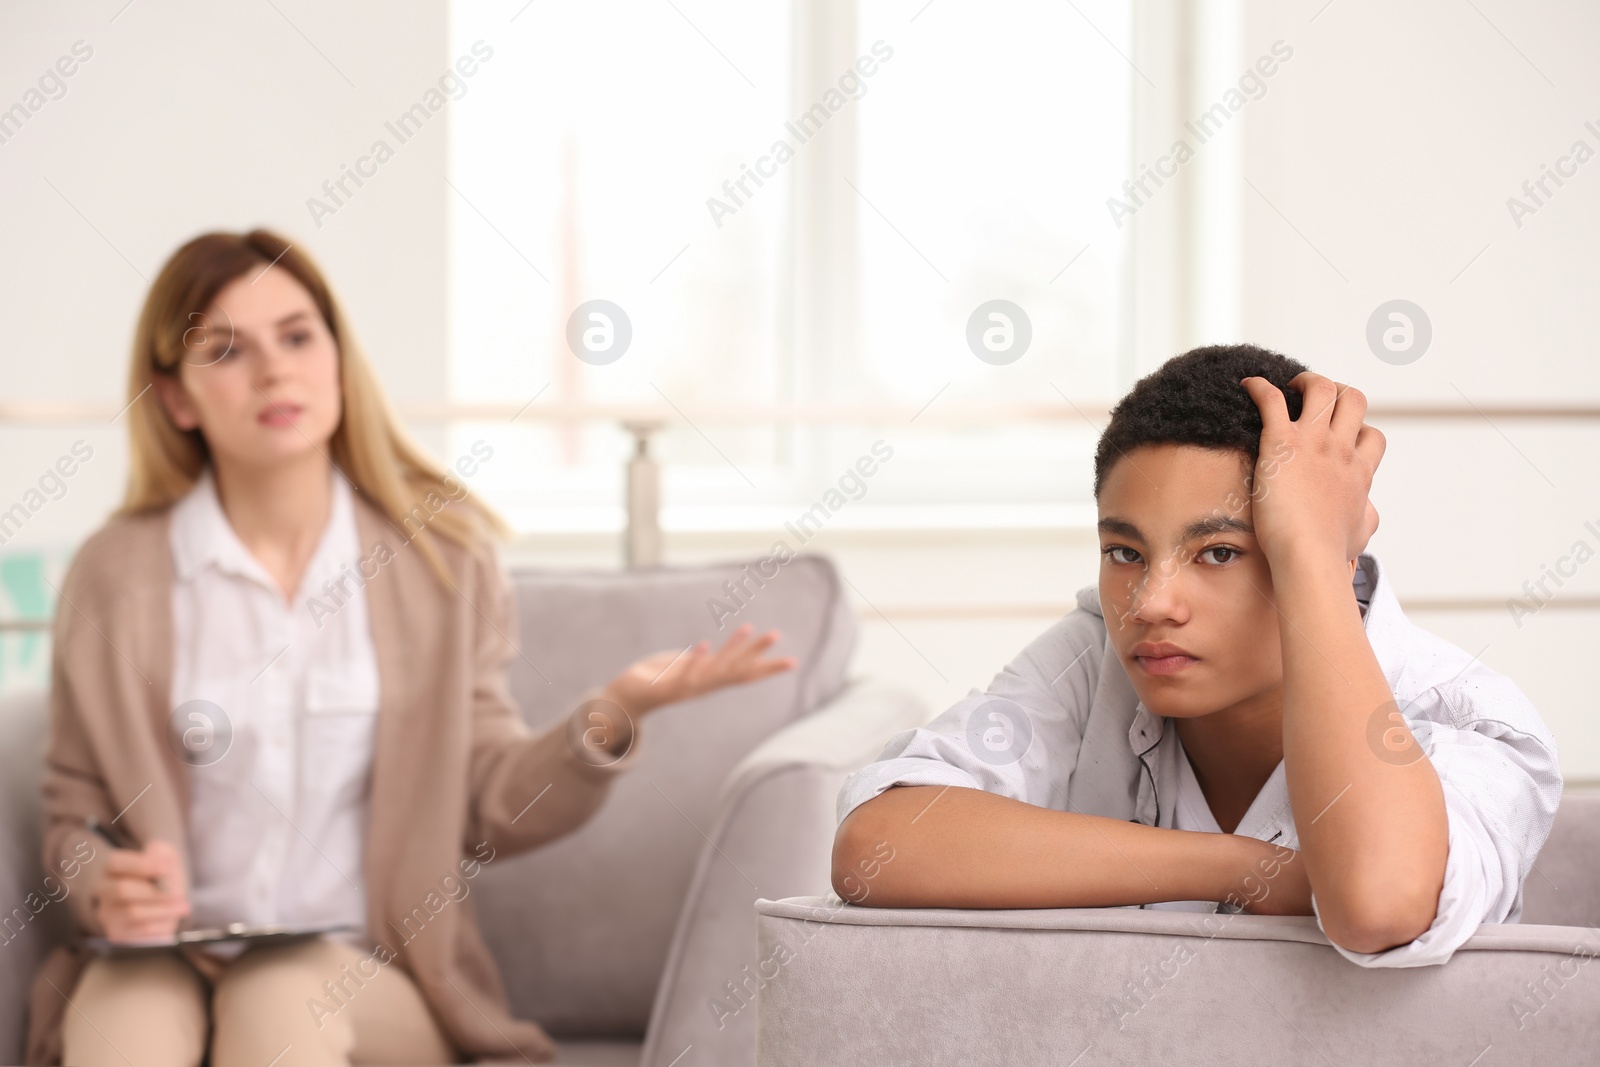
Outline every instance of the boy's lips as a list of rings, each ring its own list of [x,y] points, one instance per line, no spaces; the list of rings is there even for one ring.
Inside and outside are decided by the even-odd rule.
[[[1135,662],[1146,672],[1153,675],[1172,675],[1184,670],[1198,662],[1196,658],[1187,656],[1178,655],[1165,657],[1135,657]]]
[[[1180,646],[1167,642],[1138,642],[1131,650],[1135,663],[1148,674],[1157,675],[1171,675],[1183,671],[1199,660]]]

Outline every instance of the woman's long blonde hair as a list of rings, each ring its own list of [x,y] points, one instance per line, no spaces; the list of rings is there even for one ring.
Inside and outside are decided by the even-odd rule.
[[[130,468],[122,515],[168,508],[191,489],[209,462],[209,448],[200,431],[177,428],[156,397],[137,403],[158,376],[177,377],[184,354],[197,351],[185,342],[224,287],[246,274],[271,268],[285,270],[311,294],[339,352],[343,415],[330,440],[330,459],[359,492],[398,529],[411,519],[419,528],[407,540],[415,540],[437,575],[448,583],[450,576],[431,538],[434,533],[478,553],[489,536],[504,536],[508,530],[501,519],[426,455],[401,428],[329,285],[309,256],[274,232],[258,228],[247,233],[211,232],[192,239],[174,253],[151,286],[136,326],[128,384]]]

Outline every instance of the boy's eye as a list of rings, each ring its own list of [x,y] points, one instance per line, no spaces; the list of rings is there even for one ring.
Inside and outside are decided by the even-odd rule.
[[[1129,564],[1140,562],[1138,552],[1125,546],[1111,546],[1102,550],[1101,554],[1114,563]],[[1221,565],[1229,563],[1242,554],[1239,550],[1230,546],[1214,546],[1201,551],[1200,558],[1212,556],[1212,562]],[[1211,555],[1215,553],[1225,554],[1221,559]],[[1120,557],[1117,553],[1126,553],[1128,558]]]

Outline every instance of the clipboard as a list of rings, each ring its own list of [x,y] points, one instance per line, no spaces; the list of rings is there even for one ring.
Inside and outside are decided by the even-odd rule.
[[[331,921],[297,926],[280,925],[253,925],[236,922],[220,928],[179,931],[174,937],[139,941],[111,941],[103,937],[85,938],[85,945],[97,954],[111,956],[134,955],[172,950],[176,948],[233,942],[246,942],[250,945],[272,945],[293,943],[317,937],[323,934],[357,929],[354,925],[343,921]]]

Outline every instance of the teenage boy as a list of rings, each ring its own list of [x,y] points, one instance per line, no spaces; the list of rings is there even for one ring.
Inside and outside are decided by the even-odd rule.
[[[1313,916],[1340,954],[1365,967],[1440,965],[1482,924],[1519,921],[1522,884],[1547,836],[1563,789],[1554,739],[1526,696],[1507,678],[1404,617],[1379,559],[1363,550],[1379,521],[1367,495],[1386,442],[1364,421],[1365,395],[1272,351],[1241,345],[1200,348],[1171,359],[1118,403],[1096,449],[1094,486],[1101,556],[1098,584],[1077,591],[1077,608],[1034,640],[980,692],[974,691],[927,725],[894,735],[876,762],[849,776],[840,794],[832,881],[842,897],[873,906],[982,908],[1137,907]],[[859,870],[874,869],[870,894],[860,896]],[[883,841],[893,845],[893,862],[873,862]]]

